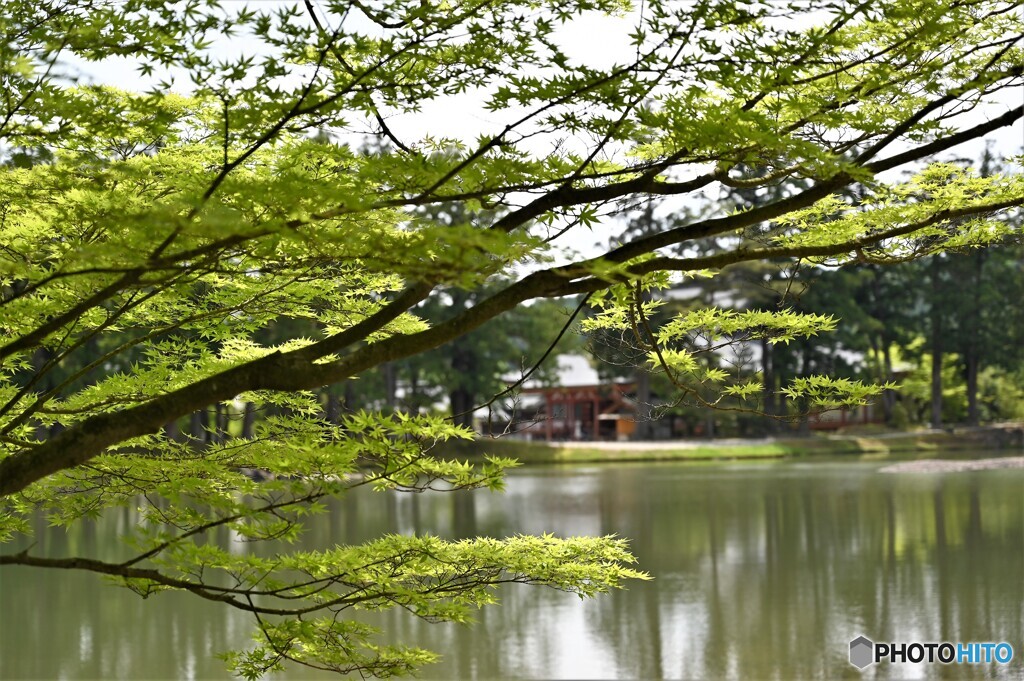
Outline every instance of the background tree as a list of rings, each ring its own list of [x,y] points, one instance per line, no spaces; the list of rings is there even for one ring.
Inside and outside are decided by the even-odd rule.
[[[786,342],[834,329],[832,317],[788,311],[693,309],[652,327],[653,291],[670,286],[671,276],[778,258],[834,266],[856,261],[912,258],[1017,239],[1020,229],[999,217],[1024,203],[1024,182],[1016,170],[984,177],[956,163],[930,163],[938,154],[1019,123],[1024,107],[999,103],[998,94],[1020,87],[1024,65],[1020,3],[1008,0],[910,0],[836,4],[810,14],[804,3],[647,2],[635,10],[618,0],[593,0],[539,7],[535,2],[310,1],[270,8],[211,2],[10,0],[0,7],[0,140],[9,159],[20,149],[47,149],[36,165],[10,164],[0,173],[0,542],[27,535],[34,512],[66,524],[145,497],[144,521],[129,539],[135,555],[116,564],[100,556],[41,557],[28,548],[0,554],[0,566],[85,570],[109,576],[144,595],[174,588],[251,613],[260,635],[255,649],[229,657],[232,669],[251,678],[289,661],[323,669],[384,675],[407,672],[432,658],[425,650],[374,647],[370,629],[345,616],[352,610],[400,607],[428,620],[465,620],[503,582],[542,584],[590,596],[641,577],[622,539],[533,537],[446,542],[433,537],[385,537],[363,545],[256,558],[219,550],[203,538],[218,527],[250,540],[287,541],[322,500],[359,484],[401,490],[496,488],[509,461],[491,458],[473,466],[434,455],[437,442],[471,435],[445,418],[386,410],[349,413],[333,424],[317,392],[456,341],[529,301],[590,294],[592,328],[639,331],[665,380],[705,401],[757,399],[764,386],[694,359],[692,348],[744,340]],[[694,218],[586,256],[557,248],[616,207],[733,184],[768,187],[797,178],[805,188],[748,209]],[[203,430],[217,435],[199,450],[170,436],[166,424],[220,405],[221,419],[237,401],[268,415],[245,441],[223,442],[221,420]],[[618,17],[624,57],[613,65],[580,60],[560,39],[577,18],[592,12]],[[819,409],[862,402],[882,389],[844,378],[799,375],[779,389],[792,402]],[[437,137],[409,122],[430,102],[470,107],[475,92],[486,130],[474,139]],[[71,63],[127,56],[155,83],[142,93],[77,83]],[[438,291],[486,291],[432,325],[417,315],[418,307]],[[102,348],[87,386],[59,371],[92,344]],[[424,208],[462,204],[470,220],[449,223],[424,214]],[[702,253],[687,246],[728,234],[736,238],[719,253]],[[252,40],[221,58],[211,47],[241,34]],[[892,181],[886,172],[914,167],[912,178]]]
[[[569,316],[563,305],[550,301],[539,301],[532,305],[519,307],[469,333],[426,353],[403,360],[402,367],[407,371],[409,388],[415,401],[420,401],[426,388],[411,389],[413,385],[434,387],[434,397],[447,396],[453,423],[472,429],[474,410],[531,370],[547,353],[549,360],[541,363],[531,375],[534,380],[551,380],[557,371],[556,351],[548,349]],[[443,291],[418,309],[418,314],[427,321],[439,323],[482,300],[501,286],[499,281],[472,291],[459,290]],[[559,346],[561,353],[571,349],[574,336],[566,334]]]

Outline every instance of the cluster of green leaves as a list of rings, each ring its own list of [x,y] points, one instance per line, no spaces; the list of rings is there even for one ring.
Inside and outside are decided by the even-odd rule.
[[[681,272],[693,276],[731,264],[777,258],[895,259],[1007,239],[1014,229],[989,217],[1024,203],[1020,175],[978,176],[936,164],[908,182],[883,186],[874,177],[1011,125],[1024,115],[1019,107],[977,124],[962,115],[1022,82],[1019,0],[896,0],[872,3],[838,2],[811,16],[804,2],[584,0],[570,3],[392,0],[334,0],[248,7],[208,0],[133,0],[112,4],[67,0],[9,0],[0,7],[0,454],[0,540],[27,533],[32,512],[68,524],[120,505],[142,505],[145,522],[131,539],[135,557],[118,564],[94,557],[43,558],[28,552],[0,555],[0,563],[83,569],[110,575],[142,593],[171,588],[222,601],[256,615],[264,646],[231,658],[235,670],[252,677],[285,661],[383,675],[409,671],[430,657],[420,650],[375,648],[364,627],[334,617],[313,583],[338,596],[337,607],[398,605],[428,618],[460,619],[501,581],[547,584],[589,596],[638,576],[620,539],[525,538],[446,544],[432,538],[400,538],[264,563],[217,549],[203,538],[219,527],[247,540],[291,541],[326,499],[362,483],[389,490],[497,488],[509,461],[455,462],[432,455],[434,443],[469,434],[439,417],[366,411],[329,419],[314,392],[441,348],[490,363],[498,327],[486,325],[532,300],[587,294],[599,310],[590,328],[634,334],[682,390],[704,389],[707,399],[753,396],[750,385],[693,356],[742,339],[800,340],[833,327],[832,317],[793,313],[692,312],[657,328],[655,294]],[[600,256],[563,262],[551,243],[632,202],[703,191],[718,184],[759,192],[794,180],[799,191],[729,214],[696,216],[612,246]],[[628,58],[611,65],[580,60],[564,39],[576,20],[597,14],[611,17],[625,27]],[[409,124],[428,102],[471,108],[474,97],[486,131],[474,137],[434,134]],[[141,93],[79,81],[75,64],[129,57],[153,85]],[[219,422],[215,438],[177,437],[179,421],[215,405],[219,419],[240,404],[257,424],[236,438]],[[861,401],[872,389],[835,378],[805,378],[784,388],[820,406]],[[474,375],[457,386],[463,400],[494,388],[493,370],[451,360],[446,374]],[[704,254],[694,244],[715,236],[733,240],[724,252]],[[288,595],[296,604],[266,610],[262,599]],[[862,202],[830,199],[859,184]],[[394,566],[394,582],[377,573],[377,559]],[[741,239],[750,229],[764,237],[754,246]]]
[[[707,406],[716,406],[725,396],[745,401],[760,398],[765,386],[761,381],[748,379],[738,366],[733,376],[713,359],[728,348],[760,340],[782,344],[836,330],[839,321],[830,315],[798,312],[788,309],[770,311],[754,309],[740,311],[710,306],[691,310],[661,319],[657,325],[652,320],[656,313],[667,306],[667,300],[644,300],[644,286],[629,287],[617,285],[595,298],[596,312],[580,324],[584,332],[615,331],[631,337],[634,344],[643,350],[651,367],[664,373],[671,383],[683,392],[700,396],[701,389],[711,388],[719,394],[717,398],[697,398]],[[845,378],[818,375],[796,378],[781,389],[780,394],[801,402],[803,409],[825,410],[845,406],[861,405],[893,385],[870,384]]]
[[[665,323],[658,330],[656,336],[659,343],[666,343],[683,338],[714,345],[722,339],[740,336],[750,339],[768,338],[776,342],[788,342],[799,336],[808,337],[820,332],[834,330],[838,321],[829,316],[814,314],[799,314],[786,309],[777,313],[755,310],[737,311],[712,307],[688,312]]]
[[[831,195],[807,208],[792,212],[777,220],[781,232],[774,242],[791,249],[827,247],[834,251],[837,244],[847,244],[848,248],[829,260],[841,263],[856,259],[860,250],[866,247],[871,258],[892,260],[919,257],[944,250],[983,246],[1004,241],[1016,234],[1015,224],[995,218],[998,211],[1015,205],[1024,187],[1022,175],[980,175],[976,172],[950,163],[933,163],[907,181],[891,185],[873,184],[871,192],[853,204],[838,195]],[[1020,163],[1021,159],[1011,159],[1008,163]],[[965,215],[978,217],[963,219]]]
[[[550,536],[515,536],[505,539],[478,538],[452,542],[429,536],[414,537],[390,535],[357,547],[338,547],[328,552],[297,552],[283,560],[257,561],[264,564],[247,566],[245,581],[268,593],[291,597],[305,593],[336,614],[351,608],[370,611],[398,606],[428,621],[468,622],[474,609],[497,603],[496,588],[502,584],[513,583],[541,585],[578,594],[582,598],[604,593],[626,579],[646,579],[648,575],[626,566],[634,561],[623,540],[612,538],[578,537],[565,540]],[[335,617],[300,618],[264,626],[255,650],[228,656],[230,666],[246,678],[255,678],[267,671],[279,669],[284,659],[299,659],[316,667],[343,673],[362,670],[383,676],[414,671],[419,665],[434,660],[437,655],[421,649],[375,645],[370,642],[377,630],[364,624]],[[301,574],[299,586],[289,585],[289,591],[265,579],[266,575],[281,568]]]

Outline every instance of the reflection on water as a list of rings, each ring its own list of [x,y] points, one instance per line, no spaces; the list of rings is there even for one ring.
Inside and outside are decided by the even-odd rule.
[[[309,529],[302,543],[309,549],[365,540],[386,532],[431,532],[447,538],[551,531],[561,535],[614,533],[631,538],[634,552],[655,580],[587,602],[547,589],[520,587],[503,590],[501,607],[481,611],[475,626],[430,625],[393,611],[375,619],[394,639],[443,652],[444,662],[428,668],[424,676],[442,678],[741,678],[746,679],[939,677],[1020,678],[1024,673],[1024,469],[928,475],[878,475],[878,463],[783,463],[748,465],[637,464],[579,468],[530,468],[511,475],[506,494],[398,495],[364,493],[336,504]],[[248,643],[251,628],[246,616],[186,594],[159,594],[146,601],[91,576],[6,567],[0,569],[0,678],[225,678],[217,652]],[[848,641],[861,633],[875,640],[1010,641],[1017,651],[1011,666],[875,665],[862,674],[846,662]],[[34,552],[116,558],[119,533],[134,522],[131,512],[119,512],[68,533],[40,527]],[[309,678],[306,670],[293,670],[287,678]]]

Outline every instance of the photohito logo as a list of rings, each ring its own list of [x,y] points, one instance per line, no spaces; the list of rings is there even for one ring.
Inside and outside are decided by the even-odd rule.
[[[990,663],[1007,664],[1013,659],[1014,651],[1012,645],[1006,642],[937,642],[899,642],[875,643],[862,635],[850,641],[849,662],[860,670],[874,663],[886,661],[893,663],[919,663],[923,662],[949,664],[985,664]]]

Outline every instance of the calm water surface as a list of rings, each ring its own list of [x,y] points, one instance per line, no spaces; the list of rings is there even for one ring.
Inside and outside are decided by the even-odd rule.
[[[614,533],[631,539],[633,550],[654,580],[589,602],[544,588],[518,586],[502,590],[502,606],[481,611],[476,626],[430,625],[396,612],[376,619],[392,639],[443,652],[443,661],[424,670],[427,678],[726,678],[749,679],[848,678],[1024,678],[1024,470],[916,475],[877,474],[880,463],[846,461],[827,463],[647,464],[526,468],[510,476],[505,494],[406,495],[358,494],[334,505],[304,536],[307,549],[365,540],[386,532],[430,532],[445,537],[551,532],[562,535]],[[92,575],[0,567],[0,679],[228,678],[216,653],[248,643],[252,628],[245,615],[185,594],[158,594],[145,601]],[[1017,652],[1010,666],[874,665],[861,674],[847,663],[848,641],[861,633],[875,640],[1009,641]],[[111,559],[120,554],[118,535],[136,521],[127,510],[71,531],[40,528],[35,551],[52,556],[85,555]],[[282,678],[312,678],[310,673],[295,668]]]

